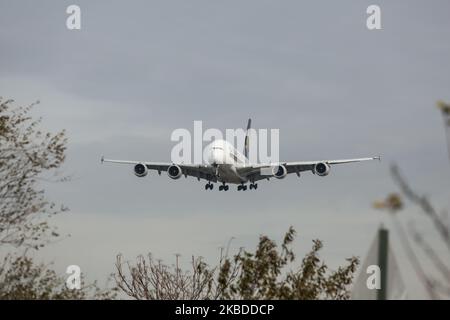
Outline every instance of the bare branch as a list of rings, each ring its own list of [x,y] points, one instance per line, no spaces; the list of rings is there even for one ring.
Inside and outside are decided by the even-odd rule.
[[[411,223],[409,228],[414,240],[420,248],[424,251],[427,256],[435,266],[436,268],[450,285],[450,270],[435,251],[415,228]]]
[[[391,172],[393,177],[395,181],[399,186],[405,196],[412,202],[421,208],[423,213],[431,219],[434,224],[436,229],[443,240],[449,251],[450,251],[450,231],[445,223],[426,197],[418,195],[409,185],[399,172],[399,168],[395,165],[391,167]]]

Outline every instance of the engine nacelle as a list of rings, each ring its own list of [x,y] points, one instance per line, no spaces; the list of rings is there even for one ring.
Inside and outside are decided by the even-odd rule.
[[[286,177],[287,173],[287,170],[285,166],[283,165],[276,165],[278,166],[273,166],[272,171],[273,176],[278,179],[282,179]]]
[[[179,179],[181,177],[182,173],[182,169],[177,165],[170,165],[167,171],[168,176],[173,179]]]
[[[313,168],[314,173],[318,175],[319,176],[326,176],[328,175],[330,170],[330,166],[326,163],[321,163],[323,162],[315,164],[314,169]]]
[[[139,163],[135,165],[134,170],[134,174],[138,177],[144,177],[148,174],[148,170],[146,166],[147,165],[141,164],[143,163]]]

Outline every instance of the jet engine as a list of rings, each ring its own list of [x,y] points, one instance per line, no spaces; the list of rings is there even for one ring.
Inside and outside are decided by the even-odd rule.
[[[182,169],[177,165],[170,165],[167,171],[168,176],[173,179],[179,179],[181,177],[182,173]]]
[[[148,174],[148,170],[146,166],[147,165],[141,164],[143,163],[139,163],[135,165],[134,170],[134,174],[138,177],[144,177]]]
[[[314,170],[313,168],[314,173],[318,175],[319,176],[326,176],[328,175],[330,170],[330,166],[326,163],[318,163],[314,165]]]
[[[287,170],[285,166],[283,165],[277,165],[272,168],[272,173],[275,178],[280,179],[284,179],[287,174]]]

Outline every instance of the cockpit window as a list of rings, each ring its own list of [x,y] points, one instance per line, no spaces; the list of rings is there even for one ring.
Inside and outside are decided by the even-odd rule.
[[[223,149],[222,147],[212,147],[212,149],[224,150]]]

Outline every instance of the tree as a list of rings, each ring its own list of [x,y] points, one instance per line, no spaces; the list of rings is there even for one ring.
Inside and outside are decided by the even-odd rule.
[[[30,115],[30,111],[38,102],[25,107],[13,107],[13,100],[4,100],[0,99],[0,245],[11,245],[17,247],[38,249],[46,244],[50,239],[58,236],[55,230],[50,227],[47,222],[48,217],[66,210],[64,206],[57,206],[45,198],[43,189],[38,186],[39,179],[43,179],[43,174],[51,173],[61,166],[65,158],[66,140],[64,131],[53,134],[41,131],[39,127],[41,119],[34,120]]]
[[[65,279],[57,275],[55,271],[42,264],[35,264],[31,258],[26,256],[22,256],[15,258],[9,255],[5,257],[0,266],[0,300],[29,300],[34,299],[38,300],[59,299],[57,300],[66,299],[76,300],[83,299],[113,299],[116,294],[115,289],[111,290],[103,290],[98,287],[96,282],[86,285],[82,279],[81,284],[81,288],[76,290],[71,290],[65,286]]]
[[[117,287],[128,296],[140,300],[196,300],[217,298],[217,293],[213,289],[215,269],[210,269],[206,263],[200,258],[192,258],[191,265],[191,272],[183,272],[179,266],[179,256],[176,257],[176,264],[172,266],[165,265],[161,260],[155,260],[150,254],[146,256],[137,256],[136,266],[124,261],[122,255],[117,255],[115,279]],[[127,270],[123,268],[126,264]]]
[[[352,281],[359,260],[355,257],[347,259],[348,264],[332,272],[320,258],[319,253],[323,246],[322,242],[314,239],[311,251],[305,255],[299,267],[293,267],[296,258],[291,247],[296,231],[291,227],[285,236],[280,250],[274,241],[265,236],[261,236],[255,252],[250,252],[242,249],[231,258],[221,255],[219,265],[211,268],[200,259],[193,258],[190,272],[181,270],[178,264],[178,258],[175,266],[171,267],[153,259],[151,255],[146,258],[140,255],[134,265],[129,262],[124,263],[121,254],[117,257],[115,278],[118,287],[129,296],[136,299],[349,299],[349,293],[348,288]]]
[[[31,250],[38,250],[59,236],[55,228],[50,227],[48,220],[51,216],[68,210],[63,206],[58,206],[46,199],[44,189],[38,185],[40,181],[48,181],[48,177],[53,174],[49,181],[64,181],[65,177],[60,178],[56,171],[62,164],[65,158],[66,145],[67,141],[64,130],[54,134],[40,130],[41,119],[34,120],[31,114],[31,110],[38,102],[25,107],[18,107],[13,105],[13,100],[3,100],[0,96],[0,249],[5,255],[0,262],[0,299],[70,299],[93,298],[113,298],[115,294],[114,290],[100,290],[95,282],[88,285],[84,285],[78,290],[70,290],[65,287],[65,280],[44,264],[36,264],[28,254]],[[9,252],[13,247],[15,254]]]

